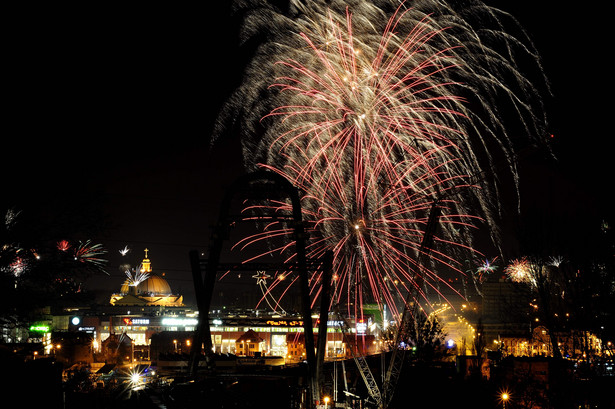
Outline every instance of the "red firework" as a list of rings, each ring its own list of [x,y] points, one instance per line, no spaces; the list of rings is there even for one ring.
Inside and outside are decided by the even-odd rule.
[[[371,6],[335,10],[318,3],[306,5],[284,36],[274,38],[279,58],[272,67],[270,52],[256,57],[250,79],[243,90],[266,85],[271,99],[259,105],[271,108],[259,119],[265,134],[246,142],[246,156],[257,166],[280,174],[303,192],[302,207],[309,235],[308,258],[319,258],[328,250],[333,250],[334,303],[346,304],[351,315],[361,316],[363,303],[387,304],[394,314],[412,290],[417,301],[428,300],[430,294],[441,294],[440,286],[451,286],[439,276],[443,269],[461,274],[458,252],[476,253],[471,246],[472,230],[484,220],[491,221],[491,185],[477,176],[485,173],[485,165],[478,157],[491,155],[487,150],[488,140],[500,131],[504,137],[496,142],[505,153],[510,153],[503,126],[490,105],[480,95],[474,102],[492,121],[480,120],[465,99],[473,96],[464,80],[481,79],[485,96],[496,91],[516,97],[513,91],[499,81],[496,68],[483,66],[494,57],[464,21],[451,29],[445,11],[434,15],[402,5],[382,24],[372,18],[383,13]],[[276,238],[286,238],[283,244],[253,258],[279,253],[293,262],[292,229],[272,216],[260,233],[241,239],[236,248],[246,248]],[[292,211],[285,201],[271,201],[247,209],[268,208],[278,214]],[[295,280],[292,272],[284,273],[285,280],[275,280],[270,287],[284,293]],[[436,206],[439,213],[436,230],[427,232],[428,218]],[[310,278],[314,301],[320,292],[320,272]],[[419,262],[420,255],[428,255],[428,262]]]

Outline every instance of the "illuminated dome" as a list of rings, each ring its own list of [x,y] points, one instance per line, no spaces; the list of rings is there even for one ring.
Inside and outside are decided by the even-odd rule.
[[[128,294],[130,290],[129,280],[125,280],[121,287],[120,292],[120,294]]]
[[[167,281],[163,278],[155,274],[151,274],[147,279],[137,285],[137,294],[167,295],[172,295],[171,289]]]
[[[160,276],[152,273],[151,262],[147,255],[149,250],[145,248],[145,256],[138,274],[134,278],[130,278],[124,281],[122,285],[119,293],[112,294],[110,300],[110,305],[135,305],[158,306],[184,306],[182,296],[177,294],[173,294],[167,280]],[[135,287],[135,282],[139,282]]]

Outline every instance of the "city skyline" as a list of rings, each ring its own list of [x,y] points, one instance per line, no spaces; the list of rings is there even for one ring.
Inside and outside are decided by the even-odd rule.
[[[469,404],[475,407],[612,405],[615,206],[611,198],[613,171],[608,122],[611,88],[605,60],[610,27],[602,10],[565,7],[553,0],[536,3],[495,0],[461,2],[444,0],[238,0],[197,6],[153,5],[10,6],[7,10],[4,89],[5,116],[0,165],[0,276],[7,294],[2,300],[2,387],[25,403],[61,407],[105,406],[179,407],[217,403],[278,407],[403,407],[420,400],[439,408]],[[266,190],[228,190],[245,172],[264,167],[279,176]],[[212,265],[221,270],[212,293],[209,279],[196,288],[202,297],[197,304],[191,262],[209,272]],[[245,270],[221,268],[237,262],[249,263]],[[298,201],[304,222],[296,225]],[[218,261],[217,238],[225,239]],[[224,202],[228,191],[255,196],[236,195]],[[217,226],[219,212],[229,215]]]

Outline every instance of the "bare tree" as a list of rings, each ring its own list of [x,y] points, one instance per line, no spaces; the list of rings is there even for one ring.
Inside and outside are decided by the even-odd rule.
[[[562,301],[558,290],[560,287],[558,281],[559,276],[557,268],[549,268],[542,258],[536,257],[531,257],[528,266],[528,281],[537,295],[537,300],[539,304],[538,312],[540,317],[540,321],[549,333],[553,357],[558,358],[562,357],[557,338],[555,335],[557,331],[556,319],[562,311]]]
[[[389,326],[383,333],[382,338],[384,343],[389,350],[395,347],[399,347],[413,350],[412,356],[416,359],[424,361],[430,361],[435,359],[444,345],[446,335],[435,313],[428,314],[421,308],[417,306],[413,309],[412,319],[406,333],[402,338],[403,345],[396,346],[394,345],[397,329],[396,325]]]
[[[475,337],[473,341],[473,348],[477,357],[482,357],[486,345],[484,329],[481,318],[479,318],[476,329],[476,333]]]

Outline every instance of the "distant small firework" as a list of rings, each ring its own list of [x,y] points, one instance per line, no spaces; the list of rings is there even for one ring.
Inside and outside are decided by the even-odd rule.
[[[104,272],[104,266],[107,261],[101,257],[107,252],[101,244],[92,244],[90,240],[84,242],[80,242],[76,245],[65,239],[53,241],[40,248],[23,248],[16,242],[11,242],[0,244],[0,271],[19,277],[28,274],[36,268],[36,262],[45,256],[49,263],[54,263],[54,258],[59,252],[62,262],[67,261],[72,256],[74,261],[84,263],[88,266],[90,265]],[[9,208],[4,215],[3,226],[0,222],[0,227],[4,227],[7,232],[14,227],[21,212]],[[57,278],[57,280],[62,280],[62,278]]]
[[[494,264],[498,257],[493,258],[495,259],[490,260],[488,259],[482,260],[478,263],[478,267],[475,272],[475,274],[481,283],[486,279],[486,275],[496,271],[498,267]]]
[[[40,260],[40,256],[37,250],[34,249],[26,250],[20,247],[9,245],[5,245],[0,248],[4,254],[0,254],[0,259],[6,257],[6,262],[0,267],[0,271],[7,273],[16,277],[18,277],[30,270],[35,260]]]
[[[129,246],[125,246],[123,249],[119,250],[119,252],[122,256],[126,256],[130,251],[131,250],[127,247]]]
[[[564,262],[564,258],[561,256],[554,256],[550,258],[548,262],[548,265],[554,267],[560,267],[560,265]]]
[[[601,231],[604,233],[608,233],[608,232],[610,229],[611,228],[608,221],[606,220],[602,220],[600,227]]]
[[[129,268],[125,270],[125,273],[128,278],[128,285],[135,287],[141,283],[149,278],[149,273],[142,270],[142,265],[139,265],[136,269],[132,270]]]
[[[481,261],[477,270],[478,273],[489,273],[493,272],[497,270],[497,266],[493,264],[497,259],[497,257],[496,257],[490,261],[489,259],[485,259],[484,261]]]
[[[16,211],[12,209],[8,209],[6,212],[5,216],[5,220],[4,220],[7,230],[10,230],[15,223],[15,222],[21,211]]]
[[[62,241],[58,241],[56,246],[58,250],[65,252],[68,251],[71,247],[70,243],[66,240],[60,240]]]
[[[487,258],[475,260],[474,263],[474,267],[472,267],[468,259],[469,269],[466,271],[468,276],[471,278],[475,288],[478,295],[482,296],[483,295],[481,287],[479,284],[483,284],[486,280],[488,275],[496,271],[499,267],[494,264],[498,258],[497,256],[491,260]],[[466,281],[462,280],[464,287],[464,292],[467,291],[465,285]],[[467,299],[467,292],[466,297]]]
[[[85,262],[89,263],[93,265],[97,268],[102,270],[107,261],[101,257],[108,252],[105,250],[101,244],[92,244],[90,240],[88,240],[84,242],[79,242],[79,245],[75,249],[74,258],[76,261]]]
[[[521,258],[513,260],[504,270],[508,278],[515,282],[522,283],[533,284],[534,280],[531,273],[532,265],[526,257]]]
[[[29,264],[27,260],[23,258],[19,257],[16,257],[10,265],[9,264],[8,270],[14,277],[18,277],[25,272],[28,268]]]

